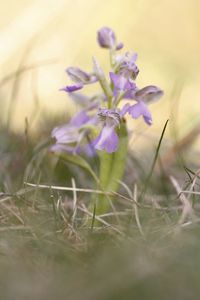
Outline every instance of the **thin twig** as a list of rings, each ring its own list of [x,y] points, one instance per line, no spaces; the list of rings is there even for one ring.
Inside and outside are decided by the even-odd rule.
[[[172,176],[170,176],[170,179],[176,191],[179,196],[179,198],[183,206],[182,214],[181,215],[178,222],[179,225],[184,224],[185,221],[189,214],[190,217],[191,216],[194,214],[193,211],[192,206],[190,202],[185,196],[182,192],[181,194],[181,188],[179,184],[176,179]]]
[[[73,209],[72,222],[72,226],[74,226],[74,223],[77,210],[77,197],[76,184],[74,178],[72,178],[71,182],[72,180],[73,194]]]
[[[88,193],[104,194],[107,195],[111,196],[114,194],[111,192],[105,192],[100,190],[86,189],[80,188],[68,187],[58,186],[46,185],[40,184],[36,184],[25,182],[26,185],[43,189],[61,190],[64,191],[72,191]]]
[[[138,227],[139,231],[144,238],[144,235],[145,237],[144,232],[142,228],[139,216],[138,206],[134,203],[136,202],[137,203],[138,196],[137,191],[137,186],[135,183],[134,187],[133,198],[136,201],[134,202],[133,200],[133,205],[135,217],[136,223]]]
[[[23,196],[25,194],[34,190],[33,188],[25,188],[20,190],[14,194],[8,194],[10,195],[5,197],[1,199],[0,200],[0,204],[11,199],[11,198],[16,197]]]

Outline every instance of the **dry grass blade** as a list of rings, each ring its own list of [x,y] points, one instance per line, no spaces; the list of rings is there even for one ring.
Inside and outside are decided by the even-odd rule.
[[[31,231],[31,227],[27,226],[19,225],[17,226],[12,226],[0,227],[0,232],[8,231],[11,230],[15,230],[13,231],[18,230],[24,230]]]
[[[182,189],[181,194],[189,194],[200,195],[200,192],[196,191],[184,190],[183,191]]]
[[[9,205],[7,205],[3,203],[1,203],[2,207],[3,208],[10,212],[13,216],[15,216],[18,221],[22,224],[24,225],[24,221],[21,217],[15,210],[16,209],[14,209]]]
[[[170,179],[176,191],[181,202],[183,206],[182,213],[179,219],[178,224],[180,225],[184,224],[184,223],[188,216],[192,217],[194,214],[192,206],[190,202],[182,192],[182,190],[177,180],[172,176],[170,176]]]
[[[139,216],[138,205],[135,204],[136,201],[137,204],[138,195],[137,192],[137,186],[135,183],[134,187],[133,198],[135,201],[135,203],[133,200],[133,203],[134,211],[136,223],[138,227],[140,233],[144,238],[144,235],[145,237],[144,232],[142,228]]]
[[[55,186],[49,185],[36,184],[25,182],[26,185],[31,186],[37,188],[44,189],[57,190],[66,191],[70,191],[74,192],[74,191],[78,192],[89,193],[102,194],[106,195],[113,196],[113,193],[111,192],[105,192],[100,190],[88,189],[87,189],[72,187]]]
[[[77,210],[77,197],[76,184],[74,178],[72,178],[72,186],[74,190],[73,191],[73,210],[72,221],[72,225],[74,225],[75,218]]]
[[[34,190],[33,188],[26,188],[28,187],[24,188],[20,190],[14,194],[9,194],[8,196],[4,197],[1,199],[0,200],[0,204],[11,199],[12,197],[16,197],[25,195],[25,194]]]
[[[95,220],[96,220],[103,224],[104,225],[105,225],[115,231],[119,233],[119,234],[124,236],[124,233],[117,228],[115,227],[111,224],[107,222],[99,216],[95,215]],[[80,206],[77,206],[78,209],[83,212],[87,214],[88,216],[93,217],[94,217],[93,213],[89,212],[85,206],[84,207]]]
[[[134,187],[134,191],[132,194],[132,191],[130,189],[124,182],[120,181],[119,182],[125,189],[132,200],[134,213],[136,223],[140,233],[144,238],[144,234],[140,221],[138,207],[139,206],[138,203],[137,185],[135,183]]]

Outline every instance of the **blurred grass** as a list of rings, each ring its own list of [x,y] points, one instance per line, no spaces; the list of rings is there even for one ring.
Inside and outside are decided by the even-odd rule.
[[[111,224],[119,228],[123,235],[116,233],[111,227],[95,228],[92,233],[89,227],[81,225],[82,213],[77,211],[75,224],[71,223],[72,210],[70,206],[71,196],[60,191],[59,193],[49,190],[45,192],[35,189],[37,191],[12,198],[1,205],[0,270],[1,296],[5,299],[56,299],[108,299],[167,299],[171,298],[182,299],[196,299],[199,293],[199,285],[198,281],[199,275],[199,226],[194,223],[182,229],[177,225],[179,210],[174,208],[175,194],[170,201],[161,194],[159,200],[161,205],[165,202],[170,211],[162,211],[155,208],[147,209],[140,209],[140,218],[145,236],[141,236],[133,216],[133,209],[128,209],[129,205],[122,201],[121,208],[126,215],[119,216],[120,224],[114,224],[114,219],[110,217],[104,218]],[[87,197],[78,196],[78,206],[87,203]],[[153,200],[158,196],[153,188]],[[198,214],[198,202],[195,213]]]
[[[144,179],[147,175],[147,165],[145,161],[140,161],[138,165],[132,155],[128,158],[126,175],[119,193],[112,196],[112,201],[116,209],[109,214],[101,217],[102,227],[95,227],[91,230],[92,219],[87,210],[91,202],[91,198],[89,193],[63,191],[62,188],[55,190],[52,185],[74,186],[70,179],[75,177],[75,187],[93,188],[93,182],[84,171],[70,165],[64,165],[47,152],[45,147],[38,147],[38,141],[43,141],[52,125],[48,118],[44,122],[44,126],[36,137],[28,142],[23,136],[4,130],[0,136],[4,148],[1,153],[1,161],[5,165],[1,170],[0,221],[0,275],[1,295],[3,299],[65,299],[165,299],[173,298],[180,299],[195,299],[199,293],[199,228],[199,195],[186,195],[186,202],[192,205],[183,217],[185,206],[179,193],[173,186],[164,170],[154,171],[145,196],[140,201],[136,210],[132,192],[134,185],[137,185],[138,192],[134,194],[134,199],[139,195],[144,184]],[[169,170],[179,178],[175,185],[180,184],[184,189],[199,192],[199,177],[189,171],[185,172],[182,166],[176,165]],[[29,163],[28,180],[36,183],[36,187],[31,188],[23,184],[24,173]],[[45,190],[37,186],[40,182],[49,185]],[[75,216],[74,203],[75,194],[77,198]],[[153,161],[153,157],[149,155],[147,159]],[[166,144],[164,140],[162,147]]]

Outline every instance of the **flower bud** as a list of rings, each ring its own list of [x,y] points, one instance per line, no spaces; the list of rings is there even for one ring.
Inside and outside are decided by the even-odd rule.
[[[87,73],[78,68],[74,67],[70,67],[66,69],[66,71],[69,76],[72,80],[72,81],[77,82],[88,81],[89,79],[89,77]]]
[[[139,70],[135,62],[136,62],[137,58],[137,54],[135,53],[131,54],[127,52],[126,54],[117,58],[117,66],[116,71],[122,74],[126,77],[130,77],[131,79],[135,80],[139,72]]]
[[[100,46],[104,48],[109,48],[111,49],[115,47],[116,43],[116,37],[114,31],[108,27],[104,27],[100,29],[97,34],[97,39]]]
[[[97,79],[93,74],[90,74],[84,71],[79,68],[75,67],[70,67],[66,69],[66,71],[68,75],[71,79],[73,81],[79,83],[87,84],[92,83],[98,80]]]
[[[114,32],[111,28],[107,27],[102,27],[97,33],[97,39],[99,44],[102,48],[106,48],[110,49],[119,50],[123,48],[123,46],[124,46],[122,42],[118,43],[117,42],[116,37]]]

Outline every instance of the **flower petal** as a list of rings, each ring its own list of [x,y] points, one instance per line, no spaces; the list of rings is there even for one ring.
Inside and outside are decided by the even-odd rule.
[[[126,55],[118,56],[117,58],[117,62],[116,60],[117,66],[117,67],[116,71],[128,78],[128,77],[134,80],[135,80],[139,72],[139,70],[136,64],[135,63],[137,59],[137,54],[135,53],[132,54],[128,52],[124,54]]]
[[[110,78],[114,85],[115,90],[114,93],[115,94],[117,90],[124,91],[134,90],[136,87],[135,83],[129,78],[126,77],[121,74],[116,74],[112,72],[109,73],[110,77]]]
[[[123,117],[129,110],[130,104],[128,103],[126,103],[122,108],[120,112],[120,117]]]
[[[104,126],[101,132],[94,142],[95,149],[100,150],[104,150],[109,153],[112,153],[116,151],[118,146],[119,139],[117,133],[116,135],[115,129],[114,127]]]
[[[98,114],[97,115],[99,116],[100,120],[104,121],[103,122],[111,127],[113,126],[117,126],[120,125],[120,116],[119,112],[115,109],[113,109],[99,108]]]
[[[68,124],[66,125],[60,126],[53,129],[51,136],[56,139],[56,143],[62,143],[67,144],[77,142],[77,141],[79,134],[78,128],[74,126]]]
[[[68,75],[74,82],[79,83],[88,84],[93,83],[97,81],[97,77],[95,75],[88,73],[84,71],[79,68],[75,67],[68,67],[66,70],[66,71]]]
[[[71,120],[69,124],[73,126],[80,127],[86,123],[90,120],[90,118],[85,111],[80,111],[79,113],[74,116]]]
[[[152,124],[152,117],[150,112],[147,106],[144,102],[139,102],[134,105],[129,107],[128,111],[131,116],[136,119],[140,117],[141,116],[143,116],[144,119],[147,124],[150,125]]]
[[[69,93],[79,90],[83,88],[83,84],[81,83],[77,83],[77,84],[69,86],[67,86],[63,88],[60,89],[60,91],[64,91],[68,93]]]
[[[149,85],[151,86],[147,86],[135,92],[134,99],[138,101],[142,101],[146,103],[149,103],[154,102],[160,99],[163,95],[163,91],[159,88],[157,86]]]

